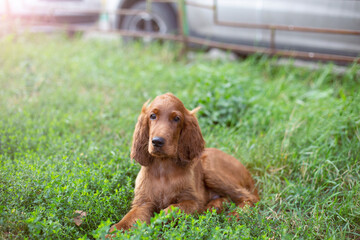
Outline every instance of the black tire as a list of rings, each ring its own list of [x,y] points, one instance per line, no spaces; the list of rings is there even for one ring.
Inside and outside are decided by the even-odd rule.
[[[154,32],[166,34],[172,34],[176,33],[177,29],[177,21],[176,16],[172,8],[168,4],[162,3],[153,3],[151,6],[151,14],[146,13],[146,12],[134,15],[125,15],[122,19],[120,26],[120,29],[124,30],[133,31]],[[139,1],[132,5],[129,9],[134,10],[146,10],[146,1]],[[149,42],[155,39],[148,37],[143,38],[143,42]],[[123,37],[124,41],[134,40],[134,37]]]

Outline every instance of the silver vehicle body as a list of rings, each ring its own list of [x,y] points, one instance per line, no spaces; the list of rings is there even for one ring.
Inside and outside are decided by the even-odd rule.
[[[227,26],[214,22],[214,14],[219,22],[260,24],[261,25],[276,25],[334,29],[343,29],[360,31],[360,1],[354,0],[238,0],[189,0],[192,4],[186,4],[187,21],[190,31],[190,35],[223,42],[262,47],[269,47],[271,43],[271,30],[262,28],[244,28]],[[68,18],[72,16],[79,16],[79,23],[81,18],[94,21],[94,17],[99,17],[93,12],[104,10],[113,13],[120,9],[131,8],[133,0],[8,0],[11,10],[14,14],[27,15],[33,15],[50,14],[61,17]],[[304,51],[311,51],[356,56],[360,55],[360,35],[307,32],[277,30],[274,39],[274,45],[279,49],[284,49]],[[111,13],[108,18],[111,30],[119,27],[120,16]],[[193,4],[209,6],[217,5],[216,9],[200,7]],[[176,12],[177,4],[172,3],[171,6]]]
[[[255,0],[217,0],[218,5],[216,12],[218,20],[222,22],[263,24],[272,25],[286,25],[303,27],[337,29],[360,30],[360,1],[352,0]],[[214,10],[193,6],[187,6],[189,26],[193,34],[207,38],[215,39],[227,42],[240,43],[255,46],[270,46],[271,30],[267,29],[254,29],[223,26],[215,24],[213,20]],[[331,53],[339,53],[349,55],[355,55],[360,53],[360,35],[347,35],[322,33],[287,31],[281,31],[277,30],[275,38],[275,44],[277,48],[324,52]],[[215,0],[190,0],[195,3],[202,4],[214,5]]]
[[[1,0],[0,9],[0,13],[5,14],[10,14],[16,18],[20,18],[32,20],[33,19],[40,19],[45,22],[51,22],[75,24],[89,24],[97,22],[99,16],[98,12],[101,8],[101,4],[100,0]]]

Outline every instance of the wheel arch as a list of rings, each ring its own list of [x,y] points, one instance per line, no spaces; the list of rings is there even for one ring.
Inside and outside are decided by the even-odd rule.
[[[144,1],[145,0],[123,0],[118,3],[118,6],[116,10],[127,9],[132,8],[130,7],[136,3]],[[173,3],[160,3],[167,5],[172,13],[176,20],[177,26],[179,26],[178,23],[177,12],[177,4]],[[115,23],[115,27],[116,29],[120,29],[123,20],[125,16],[126,15],[116,15]]]

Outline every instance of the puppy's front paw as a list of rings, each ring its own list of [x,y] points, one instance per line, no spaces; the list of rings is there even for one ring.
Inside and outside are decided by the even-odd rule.
[[[120,222],[116,224],[115,224],[111,227],[109,233],[110,231],[110,233],[115,231],[116,230],[121,231],[119,232],[123,232],[128,229],[129,229],[129,225],[128,227],[127,225]]]
[[[176,212],[180,209],[179,208],[172,205],[170,205],[170,206],[164,209],[164,211],[166,215],[174,211]]]
[[[107,239],[111,239],[115,238],[116,234],[117,233],[112,233],[116,230],[118,230],[122,232],[125,230],[125,226],[122,226],[122,224],[118,223],[116,224],[115,224],[112,226],[111,227],[109,231],[110,234],[108,234],[104,237]]]

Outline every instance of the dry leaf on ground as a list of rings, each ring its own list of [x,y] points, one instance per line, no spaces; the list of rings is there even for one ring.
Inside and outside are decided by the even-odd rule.
[[[76,209],[75,214],[74,221],[77,226],[80,226],[82,224],[83,220],[83,218],[85,218],[87,214],[85,211],[77,210]]]

